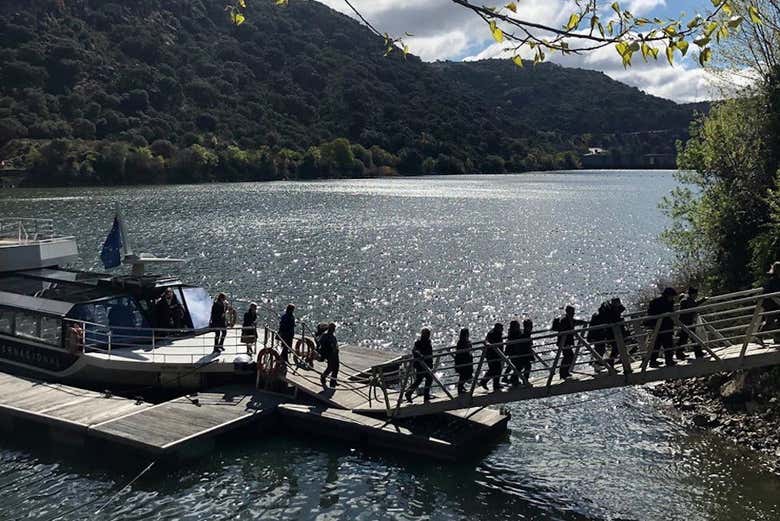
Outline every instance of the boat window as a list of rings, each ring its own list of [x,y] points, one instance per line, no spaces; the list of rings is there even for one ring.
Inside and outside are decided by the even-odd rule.
[[[75,319],[91,323],[86,326],[85,337],[88,344],[100,346],[107,345],[110,337],[113,347],[129,346],[137,344],[142,340],[151,337],[150,325],[134,299],[130,297],[124,296],[101,301],[76,305],[68,316]]]
[[[9,310],[4,309],[0,309],[0,333],[13,334],[13,312]]]
[[[193,329],[201,329],[209,327],[211,309],[213,301],[209,294],[202,288],[189,288],[185,287],[181,289],[190,315]]]
[[[57,346],[60,346],[62,324],[60,319],[23,312],[18,311],[14,313],[14,336],[37,341]]]

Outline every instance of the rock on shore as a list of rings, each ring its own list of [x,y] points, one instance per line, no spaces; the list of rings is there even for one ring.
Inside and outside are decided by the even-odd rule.
[[[709,430],[731,439],[735,442],[766,454],[769,468],[780,475],[780,368],[758,369],[730,374],[720,374],[696,379],[666,382],[649,390],[655,395],[670,400],[683,417],[684,421],[694,428]]]

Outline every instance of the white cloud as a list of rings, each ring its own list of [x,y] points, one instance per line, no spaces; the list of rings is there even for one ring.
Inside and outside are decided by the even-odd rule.
[[[412,52],[427,61],[447,59],[468,60],[507,56],[513,53],[503,52],[506,46],[493,41],[484,22],[472,12],[455,4],[450,0],[351,0],[358,10],[381,31],[396,36],[409,32],[415,36],[404,38]],[[613,47],[609,47],[581,55],[562,56],[558,53],[548,57],[549,61],[570,67],[578,67],[602,71],[615,79],[655,95],[681,102],[698,101],[718,97],[711,87],[708,75],[696,65],[690,57],[672,68],[661,56],[658,61],[644,64],[640,56],[636,55],[633,66],[626,71]],[[561,26],[572,9],[572,0],[524,0],[520,5],[522,18],[543,24]],[[666,0],[631,0],[623,4],[635,14],[646,15],[655,9],[666,6]],[[350,15],[354,15],[343,0],[319,0],[324,4]],[[531,56],[526,50],[524,56]]]

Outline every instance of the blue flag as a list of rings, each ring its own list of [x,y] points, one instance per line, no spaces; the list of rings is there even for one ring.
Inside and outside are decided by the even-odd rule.
[[[103,245],[100,256],[104,266],[106,269],[116,267],[121,264],[121,250],[123,245],[121,232],[118,219],[115,217],[112,227]]]

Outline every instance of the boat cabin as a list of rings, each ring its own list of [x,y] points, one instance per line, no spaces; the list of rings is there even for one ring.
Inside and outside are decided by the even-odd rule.
[[[118,276],[58,268],[44,268],[30,270],[0,273],[0,333],[55,346],[64,346],[64,331],[69,321],[84,323],[86,344],[103,348],[112,338],[115,346],[150,342],[157,329],[167,329],[160,336],[179,336],[193,334],[208,328],[212,299],[203,288],[184,285],[176,278],[157,276]],[[168,289],[172,294],[164,305],[167,309],[169,319],[161,324],[159,311],[161,298]]]

